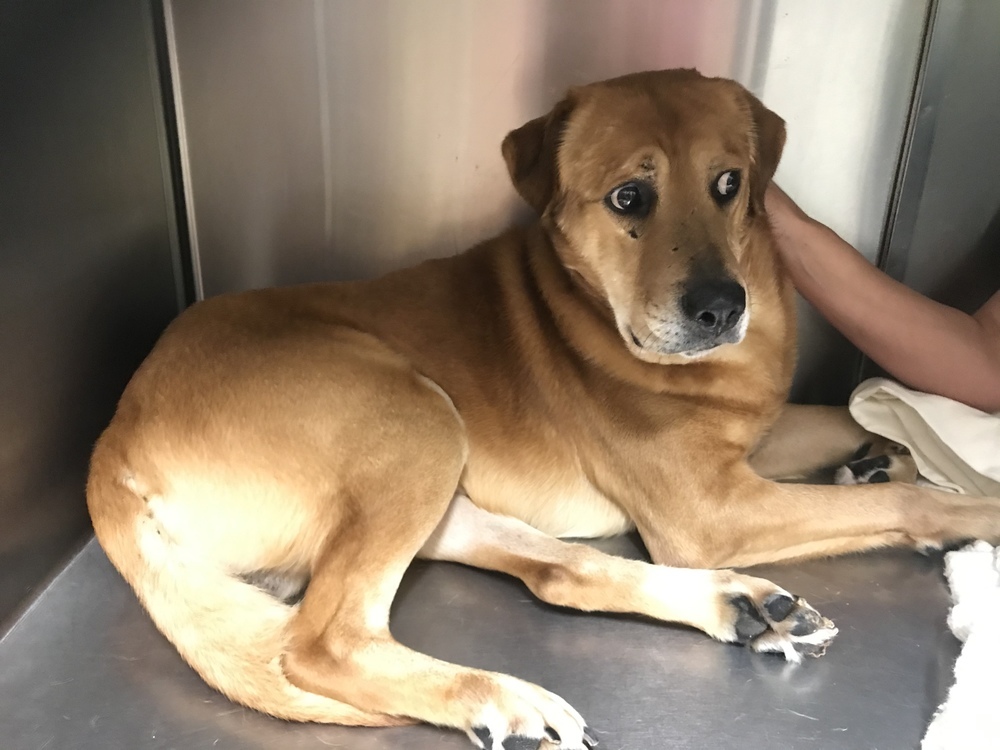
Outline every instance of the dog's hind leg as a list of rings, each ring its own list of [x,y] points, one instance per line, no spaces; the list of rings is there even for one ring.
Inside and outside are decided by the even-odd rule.
[[[434,394],[437,405],[415,399],[393,403],[392,421],[401,427],[392,431],[391,439],[366,441],[362,456],[344,482],[343,519],[328,537],[289,633],[289,644],[282,663],[286,675],[295,686],[374,713],[407,717],[462,730],[480,747],[501,750],[510,737],[530,738],[533,748],[548,737],[567,750],[583,750],[586,740],[584,719],[561,698],[537,686],[506,675],[457,666],[414,651],[395,641],[389,630],[389,609],[404,571],[445,514],[467,460],[464,428],[451,406]]]
[[[771,480],[803,480],[814,476],[823,469],[832,469],[842,466],[858,456],[859,451],[868,449],[877,438],[855,422],[846,407],[821,406],[786,404],[775,423],[750,455],[750,465],[758,475]]]
[[[763,478],[779,481],[825,481],[848,485],[897,481],[917,483],[918,475],[916,464],[907,448],[893,441],[869,432],[854,421],[846,407],[800,405],[786,404],[776,422],[752,453],[749,460],[754,471]]]
[[[484,511],[463,495],[456,496],[444,520],[419,553],[421,557],[457,562],[507,573],[522,579],[535,595],[548,603],[582,610],[641,614],[661,620],[691,625],[722,641],[745,644],[757,651],[779,651],[795,662],[804,654],[820,656],[837,632],[832,623],[800,599],[769,581],[724,570],[673,568],[607,555],[586,545],[567,543],[547,535],[518,520]]]

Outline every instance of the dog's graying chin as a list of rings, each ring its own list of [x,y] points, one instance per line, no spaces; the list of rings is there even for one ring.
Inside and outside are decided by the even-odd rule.
[[[740,316],[734,327],[717,336],[706,335],[690,324],[675,318],[645,320],[643,325],[634,328],[627,324],[619,324],[619,330],[628,348],[637,356],[644,359],[657,359],[664,356],[677,355],[684,359],[696,360],[714,351],[719,347],[728,344],[737,345],[744,339],[749,324],[750,316],[747,312]]]
[[[648,305],[636,323],[631,323],[627,316],[615,311],[616,326],[623,341],[633,355],[648,361],[659,361],[665,357],[682,362],[700,359],[724,345],[736,345],[743,341],[749,327],[751,314],[749,299],[746,308],[735,317],[731,326],[717,332],[707,330],[705,326],[685,316],[677,302],[664,306]]]

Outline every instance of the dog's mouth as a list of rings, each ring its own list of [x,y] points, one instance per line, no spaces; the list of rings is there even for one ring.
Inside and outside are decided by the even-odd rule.
[[[620,333],[631,353],[641,359],[648,361],[658,361],[664,357],[679,357],[685,360],[694,360],[702,358],[723,346],[740,344],[745,337],[749,324],[749,311],[742,314],[738,323],[728,330],[716,335],[706,335],[702,330],[684,323],[660,322],[653,326],[645,325],[645,333],[627,324],[619,326]]]
[[[642,338],[629,327],[623,336],[630,345],[629,350],[641,359],[654,361],[666,356],[677,356],[687,359],[697,359],[705,356],[722,345],[722,341],[713,343],[708,342],[680,349],[668,346],[657,337],[650,334]]]

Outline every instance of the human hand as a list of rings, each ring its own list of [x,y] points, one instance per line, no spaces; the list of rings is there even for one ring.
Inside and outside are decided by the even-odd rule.
[[[771,181],[765,193],[765,208],[769,218],[777,250],[786,263],[793,264],[802,260],[811,253],[828,251],[831,243],[840,241],[830,229],[804,212],[780,187]]]
[[[765,195],[765,207],[773,228],[781,234],[791,234],[796,226],[803,223],[815,222],[773,181],[768,184]]]

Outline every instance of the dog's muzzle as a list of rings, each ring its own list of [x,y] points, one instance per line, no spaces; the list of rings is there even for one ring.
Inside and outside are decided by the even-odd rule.
[[[676,354],[693,357],[704,354],[723,344],[736,344],[742,341],[749,324],[746,291],[740,283],[726,275],[687,281],[667,314],[654,320],[646,320],[641,333],[628,326],[624,330],[631,342],[642,354],[657,355]]]

